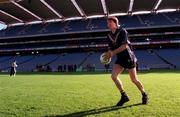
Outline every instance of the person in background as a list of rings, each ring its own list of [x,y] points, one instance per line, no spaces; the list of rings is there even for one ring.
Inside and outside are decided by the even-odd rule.
[[[10,76],[15,76],[16,74],[16,69],[18,65],[17,65],[16,61],[13,61],[11,65],[10,74]]]

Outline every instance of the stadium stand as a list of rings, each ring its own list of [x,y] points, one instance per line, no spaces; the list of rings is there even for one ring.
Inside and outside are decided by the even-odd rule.
[[[94,18],[96,19],[91,19],[87,27],[89,28],[87,29],[94,30],[98,30],[107,29],[107,27],[106,22],[107,22],[105,18]]]
[[[164,17],[160,14],[155,14],[149,15],[145,14],[147,15],[140,15],[141,18],[143,22],[146,26],[152,26],[167,25],[171,25],[173,24],[166,19],[164,19]]]
[[[168,62],[173,64],[175,68],[180,68],[180,63],[177,61],[180,60],[180,49],[175,49],[171,48],[173,49],[168,49],[156,50],[157,53],[167,61],[168,61]]]
[[[119,17],[119,20],[122,25],[125,25],[123,26],[128,28],[129,27],[142,27],[146,26],[142,20],[143,19],[139,19],[141,18],[137,15],[133,15],[135,16],[123,16]]]
[[[86,26],[87,28],[88,20],[76,20],[74,21],[69,21],[68,25],[65,27],[64,28],[68,31],[78,31],[76,30],[80,31],[83,31],[87,29]]]
[[[0,61],[1,67],[0,66],[1,71],[8,71],[13,60],[16,60],[18,64],[18,71],[25,72],[27,72],[38,71],[37,66],[43,66],[45,71],[46,66],[50,66],[52,72],[53,71],[58,71],[58,66],[60,65],[64,66],[65,65],[74,65],[76,64],[78,68],[82,67],[82,70],[87,71],[88,69],[88,65],[91,66],[95,67],[96,72],[97,71],[102,71],[106,68],[101,64],[99,60],[99,55],[100,57],[101,52],[84,52],[80,53],[67,53],[59,55],[57,54],[36,55],[17,56],[13,57],[14,56],[0,57]],[[180,68],[180,65],[178,61],[180,57],[179,49],[149,49],[147,50],[136,50],[135,53],[138,60],[138,64],[139,70],[159,69],[164,68],[162,69],[167,69]],[[162,57],[167,61],[163,60],[156,55],[155,52],[156,52]],[[114,57],[110,65],[110,70],[112,67],[112,65],[115,60],[115,58]],[[174,66],[171,65],[173,64]]]
[[[35,55],[29,57],[33,59],[29,59],[29,61],[27,61],[23,63],[22,63],[22,62],[20,59],[16,59],[18,63],[21,63],[18,68],[18,70],[23,71],[37,71],[36,66],[39,65],[44,66],[44,67],[56,60],[59,56],[57,55],[38,55],[34,56]]]
[[[90,31],[103,30],[107,30],[106,21],[106,19],[104,18],[93,18],[95,19],[87,20],[77,20],[65,22],[59,22],[43,24],[36,24],[25,26],[18,26],[14,27],[1,31],[0,32],[0,36],[3,37],[15,36],[24,35],[32,35],[57,33],[72,32]],[[161,26],[169,26],[173,25],[180,24],[179,15],[180,13],[178,12],[174,12],[176,13],[168,13],[148,14],[140,15],[126,16],[122,16],[118,17],[123,27],[128,28],[142,27]]]
[[[148,69],[159,68],[170,68],[170,65],[161,60],[157,55],[155,55],[153,51],[149,50],[137,50],[139,51],[135,51],[135,53],[137,57],[139,65],[139,69],[148,68]]]
[[[129,33],[129,36],[138,59],[138,65],[139,69],[144,70],[160,68],[172,69],[173,68],[180,68],[180,64],[176,60],[180,58],[179,52],[180,36],[180,20],[179,1],[162,0],[162,3],[156,4],[158,3],[152,0],[146,1],[146,5],[142,6],[141,1],[135,0],[132,4],[131,1],[123,1],[117,0],[109,1],[105,0],[105,4],[100,1],[95,0],[89,1],[73,1],[77,3],[67,0],[44,1],[45,3],[39,0],[34,1],[22,0],[16,1],[8,1],[4,3],[0,3],[0,21],[4,22],[7,26],[7,28],[0,31],[0,54],[2,55],[0,58],[0,71],[8,71],[12,61],[16,60],[19,66],[17,71],[64,71],[60,68],[67,67],[65,71],[69,71],[70,67],[75,66],[80,70],[88,71],[91,70],[104,70],[104,66],[99,61],[99,57],[101,53],[107,50],[107,45],[105,39],[108,31],[106,19],[108,16],[117,15],[118,18],[122,27],[127,29]],[[174,9],[174,12],[158,12],[158,11],[168,7],[170,3],[170,9]],[[133,14],[140,11],[149,11],[149,14]],[[120,8],[119,4],[124,4]],[[76,4],[79,5],[80,9],[76,6]],[[112,68],[112,64],[110,64],[110,69]],[[130,8],[131,4],[133,8]],[[115,57],[114,59],[111,61],[115,61]],[[20,24],[16,26],[15,24]]]

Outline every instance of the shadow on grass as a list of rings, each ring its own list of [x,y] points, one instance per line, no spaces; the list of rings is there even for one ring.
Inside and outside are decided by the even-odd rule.
[[[138,104],[134,104],[120,107],[118,106],[110,106],[104,107],[97,109],[95,109],[84,111],[72,113],[63,115],[49,115],[44,117],[81,117],[91,115],[103,113],[117,110],[131,107],[136,106],[142,105],[142,103],[136,103]]]

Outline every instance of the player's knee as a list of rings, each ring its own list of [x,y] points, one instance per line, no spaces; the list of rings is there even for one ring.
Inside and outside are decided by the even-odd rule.
[[[114,81],[118,80],[117,79],[117,76],[113,75],[111,75],[111,79]]]
[[[137,79],[131,79],[131,81],[135,84],[139,82]]]

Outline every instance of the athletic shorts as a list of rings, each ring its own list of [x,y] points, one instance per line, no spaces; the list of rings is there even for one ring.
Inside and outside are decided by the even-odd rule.
[[[129,59],[127,60],[122,60],[118,58],[117,58],[115,62],[115,64],[117,64],[123,67],[123,68],[130,69],[136,67],[136,62]]]
[[[131,54],[131,55],[127,52],[122,53],[121,55],[117,55],[117,60],[116,58],[115,64],[118,64],[124,68],[129,69],[136,67],[136,64],[137,60],[134,54]]]

